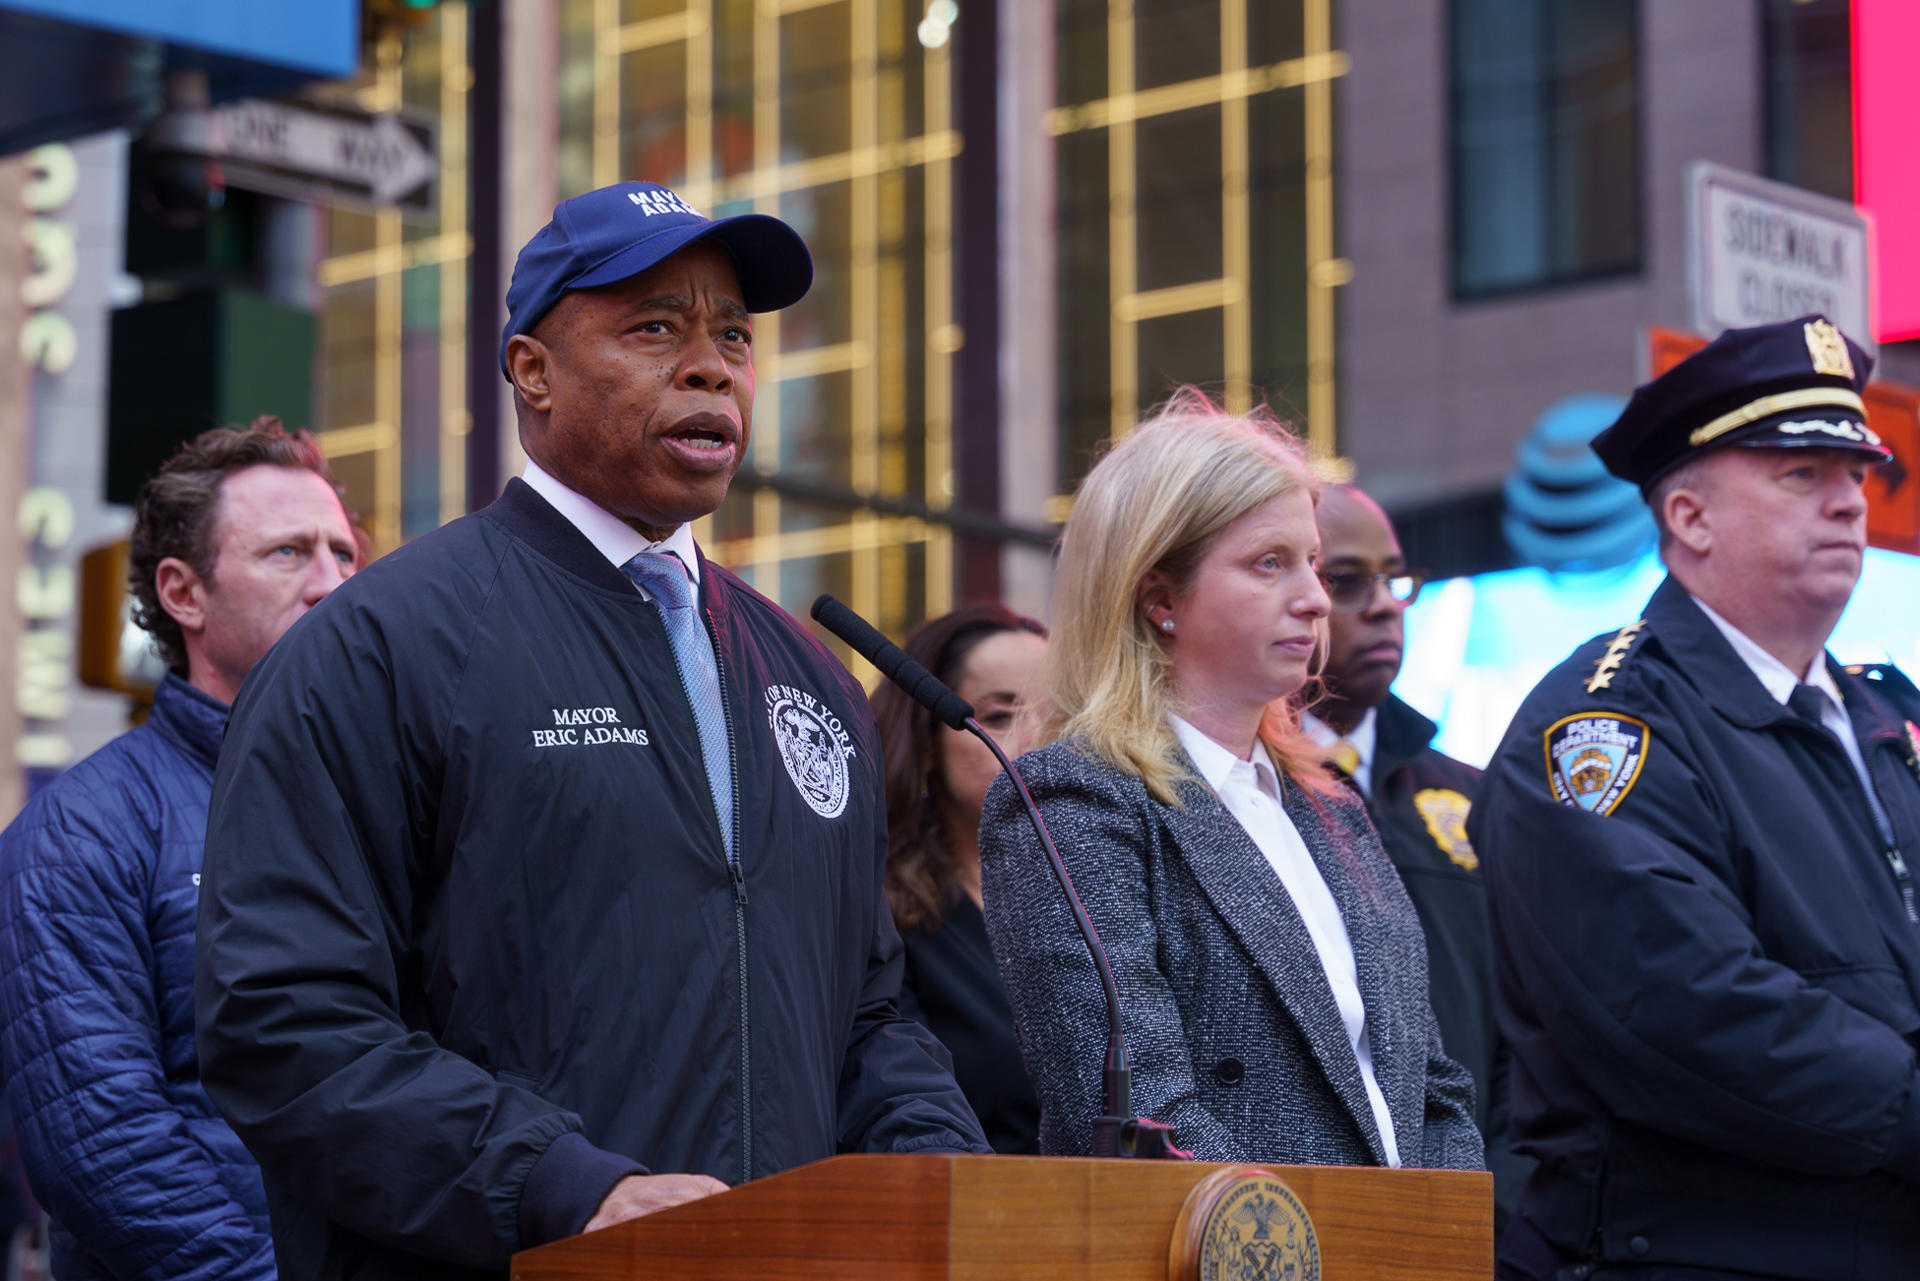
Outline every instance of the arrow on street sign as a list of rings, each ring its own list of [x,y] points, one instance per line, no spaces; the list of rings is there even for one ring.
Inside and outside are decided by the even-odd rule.
[[[230,185],[301,200],[352,204],[428,217],[436,210],[437,122],[417,113],[372,113],[341,106],[246,100],[214,110],[214,148]]]

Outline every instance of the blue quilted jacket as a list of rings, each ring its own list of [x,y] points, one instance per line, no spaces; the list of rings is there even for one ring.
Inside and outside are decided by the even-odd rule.
[[[31,1188],[54,1220],[53,1269],[60,1280],[274,1277],[263,1187],[256,1166],[200,1085],[194,1038],[194,934],[205,827],[214,766],[227,708],[169,675],[147,722],[101,749],[48,785],[0,836],[0,1064]]]

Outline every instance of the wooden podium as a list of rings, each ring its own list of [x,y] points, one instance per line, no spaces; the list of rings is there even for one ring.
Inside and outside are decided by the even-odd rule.
[[[813,1163],[718,1195],[515,1255],[513,1281],[621,1281],[625,1278],[781,1281],[900,1281],[1109,1278],[1166,1281],[1175,1228],[1190,1192],[1217,1172],[1235,1167],[1197,1163],[1028,1157],[847,1155]],[[1349,1167],[1268,1165],[1310,1214],[1325,1281],[1487,1281],[1493,1270],[1491,1175],[1479,1173]]]

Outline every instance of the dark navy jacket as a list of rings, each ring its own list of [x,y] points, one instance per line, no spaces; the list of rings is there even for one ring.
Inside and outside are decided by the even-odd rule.
[[[1640,628],[1590,642],[1549,675],[1525,702],[1486,775],[1468,827],[1487,873],[1503,1027],[1513,1048],[1512,1127],[1516,1146],[1541,1160],[1519,1209],[1562,1252],[1621,1263],[1662,1263],[1831,1280],[1920,1277],[1920,926],[1911,921],[1858,776],[1832,733],[1777,704],[1686,592],[1670,579],[1652,597]],[[1847,673],[1829,661],[1905,865],[1920,863],[1920,694],[1893,668]],[[1548,770],[1556,767],[1567,803],[1557,802]]]
[[[901,947],[880,889],[886,844],[877,734],[861,686],[789,616],[716,565],[703,565],[700,600],[714,639],[733,749],[737,865],[728,864],[696,730],[658,611],[569,523],[518,480],[499,502],[373,563],[300,620],[249,677],[234,712],[214,792],[201,911],[200,1042],[208,1089],[263,1164],[283,1277],[376,1279],[504,1276],[511,1253],[578,1231],[619,1177],[642,1170],[706,1173],[732,1184],[842,1152],[986,1148],[937,1041],[896,1012]]]
[[[1496,1177],[1497,1218],[1504,1220],[1532,1163],[1511,1154],[1506,1143],[1509,1053],[1498,1031],[1493,994],[1493,954],[1485,890],[1478,859],[1464,828],[1481,772],[1432,748],[1437,726],[1396,696],[1389,696],[1375,712],[1376,742],[1367,809],[1420,917],[1426,938],[1431,1001],[1447,1054],[1471,1073],[1475,1083],[1475,1119],[1487,1143],[1487,1164]]]
[[[171,674],[162,682],[149,720],[59,776],[0,836],[0,1054],[21,1153],[35,1194],[54,1219],[53,1269],[65,1281],[93,1278],[269,1278],[275,1275],[260,1174],[239,1140],[215,1111],[200,1083],[194,1046],[193,942],[208,798],[227,709]]]
[[[926,1025],[952,1054],[955,1075],[995,1152],[1002,1155],[1038,1154],[1039,1103],[1025,1070],[1006,993],[993,955],[983,912],[970,898],[960,894],[937,924],[909,927],[903,934],[905,965],[900,1000],[902,1013]]]

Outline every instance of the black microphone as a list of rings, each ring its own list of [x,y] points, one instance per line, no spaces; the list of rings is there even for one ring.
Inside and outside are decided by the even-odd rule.
[[[955,730],[966,729],[975,709],[854,612],[829,594],[821,594],[812,605],[811,613],[813,618],[846,643],[913,698],[931,711],[937,720]]]
[[[867,622],[829,594],[821,594],[813,604],[810,615],[949,727],[970,732],[987,746],[1015,786],[1095,964],[1108,1008],[1109,1034],[1103,1073],[1103,1112],[1094,1122],[1090,1156],[1101,1157],[1147,1157],[1191,1160],[1191,1154],[1174,1146],[1173,1128],[1144,1118],[1130,1118],[1130,1074],[1116,984],[1104,948],[1026,783],[994,738],[974,719],[971,706]]]

